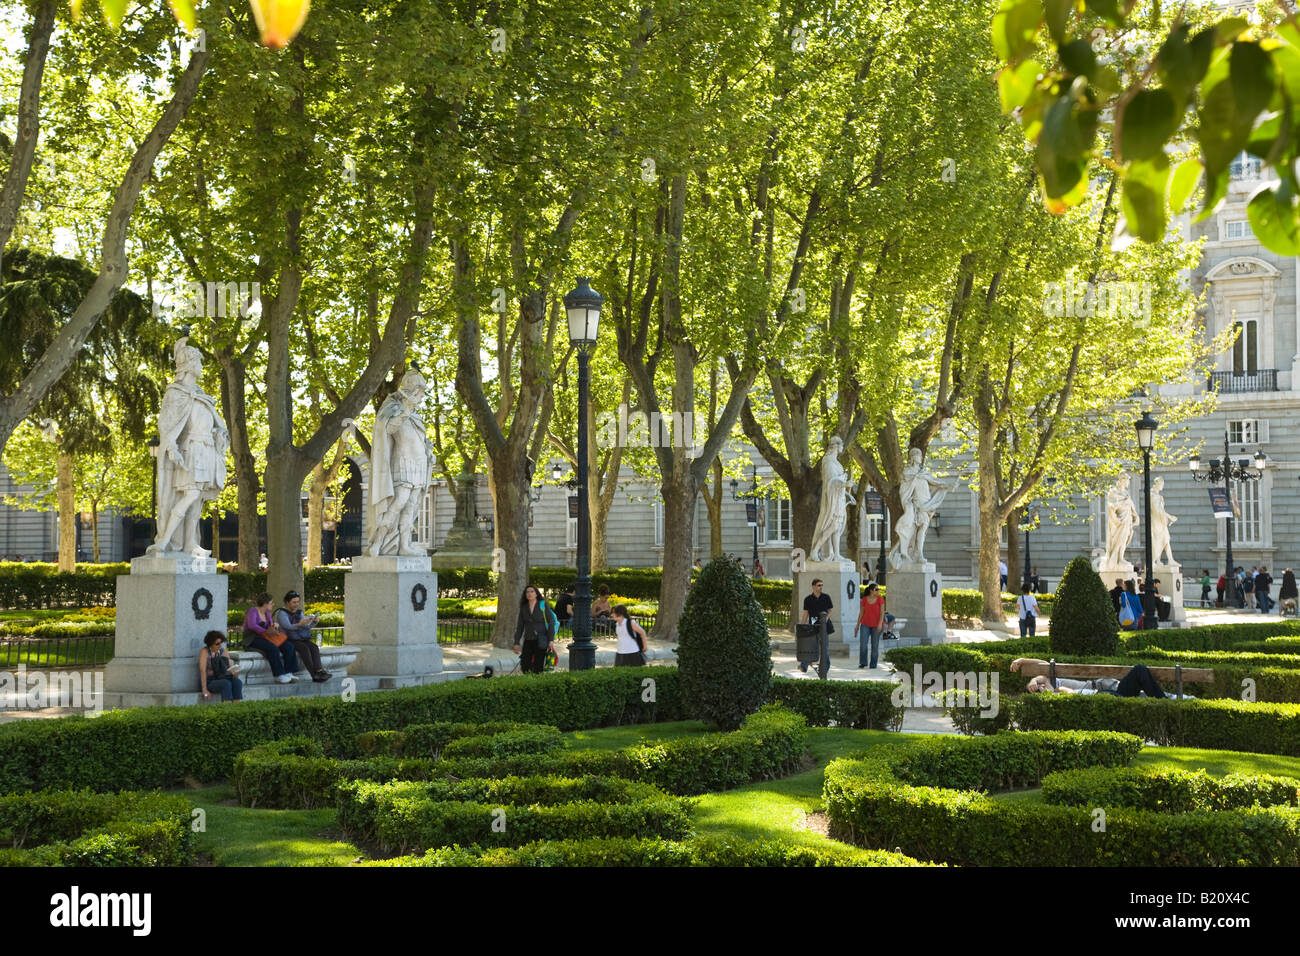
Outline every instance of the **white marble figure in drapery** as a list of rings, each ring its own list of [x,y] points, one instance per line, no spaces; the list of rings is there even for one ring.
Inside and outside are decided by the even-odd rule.
[[[168,385],[162,401],[158,422],[159,443],[156,463],[158,534],[146,554],[184,553],[199,558],[207,558],[211,553],[200,547],[199,529],[200,513],[204,502],[216,499],[224,488],[226,477],[226,453],[230,437],[213,398],[197,385],[202,366],[201,352],[188,344],[185,335],[175,345],[175,379]]]
[[[1121,472],[1106,496],[1106,546],[1103,567],[1107,569],[1125,569],[1131,567],[1124,559],[1138,521],[1138,513],[1129,490],[1131,478],[1128,472]]]
[[[1166,511],[1163,495],[1164,480],[1163,476],[1158,476],[1152,481],[1151,502],[1152,552],[1154,565],[1162,565],[1161,554],[1167,554],[1167,565],[1174,565],[1170,539],[1170,525],[1178,519]]]
[[[368,543],[368,553],[373,556],[386,555],[422,555],[427,553],[413,544],[412,535],[416,518],[426,490],[432,481],[433,464],[432,443],[428,440],[424,422],[418,410],[425,398],[426,383],[419,370],[413,367],[404,374],[397,390],[385,400],[376,416],[372,442],[370,483],[371,531]]]
[[[924,469],[922,464],[923,454],[921,449],[913,447],[909,451],[909,462],[904,471],[900,491],[902,511],[894,527],[897,539],[889,555],[889,565],[892,570],[925,563],[923,553],[925,537],[933,517],[938,511],[946,495],[956,487],[959,479],[944,481]]]
[[[856,503],[854,498],[849,492],[850,485],[847,473],[840,463],[839,458],[843,448],[843,440],[834,435],[830,440],[820,466],[822,482],[818,515],[808,559],[815,561],[840,561],[839,542],[846,523],[846,503]]]

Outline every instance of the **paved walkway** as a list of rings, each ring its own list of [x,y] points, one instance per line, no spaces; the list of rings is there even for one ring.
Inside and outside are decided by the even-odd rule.
[[[499,649],[483,643],[443,646],[444,670],[467,675],[482,673],[485,667],[492,666],[495,675],[504,676],[517,671],[518,660],[509,649]],[[787,629],[775,629],[771,630],[773,666],[777,675],[797,679],[817,680],[814,667],[806,673],[800,671],[795,655],[793,634]],[[875,669],[858,669],[855,648],[851,655],[841,650],[832,654],[828,679],[894,681],[893,668],[883,662]],[[1188,625],[1243,623],[1279,619],[1277,614],[1266,615],[1250,610],[1189,607]],[[7,689],[0,694],[0,724],[22,719],[50,718],[83,713],[79,708],[52,706],[37,710],[16,710],[16,691]],[[951,725],[939,709],[908,708],[903,727],[904,732],[927,733],[953,733]],[[1015,636],[1015,617],[1009,617],[1007,634],[981,628],[948,628],[948,643],[974,643],[1005,640]],[[608,634],[594,637],[597,647],[596,662],[599,667],[613,666],[617,640]],[[675,662],[674,642],[651,641],[648,656],[651,664],[671,664]],[[558,669],[567,671],[569,634],[563,631],[558,642]],[[1047,632],[1046,625],[1037,629],[1040,635]]]

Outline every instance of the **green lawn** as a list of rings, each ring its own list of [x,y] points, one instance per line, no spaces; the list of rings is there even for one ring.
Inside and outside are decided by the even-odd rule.
[[[336,811],[331,808],[307,811],[273,810],[252,810],[224,804],[234,801],[234,789],[225,784],[196,790],[177,791],[206,813],[206,830],[195,835],[198,851],[219,866],[343,866],[363,855],[358,848],[342,841],[337,828]]]

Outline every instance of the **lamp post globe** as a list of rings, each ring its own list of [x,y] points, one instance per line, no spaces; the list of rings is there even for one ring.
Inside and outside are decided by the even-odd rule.
[[[576,494],[578,499],[577,534],[577,578],[574,603],[573,642],[568,646],[570,671],[594,669],[596,647],[591,638],[590,524],[588,490],[588,453],[589,357],[596,343],[603,296],[591,288],[587,277],[578,277],[576,287],[564,296],[570,340],[578,355],[579,375]]]

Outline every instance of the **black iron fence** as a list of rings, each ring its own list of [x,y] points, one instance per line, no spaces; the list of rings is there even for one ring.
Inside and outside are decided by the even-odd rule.
[[[114,655],[114,637],[110,635],[92,636],[46,637],[0,636],[0,669],[11,669],[20,666],[31,668],[95,667],[105,665]]]

